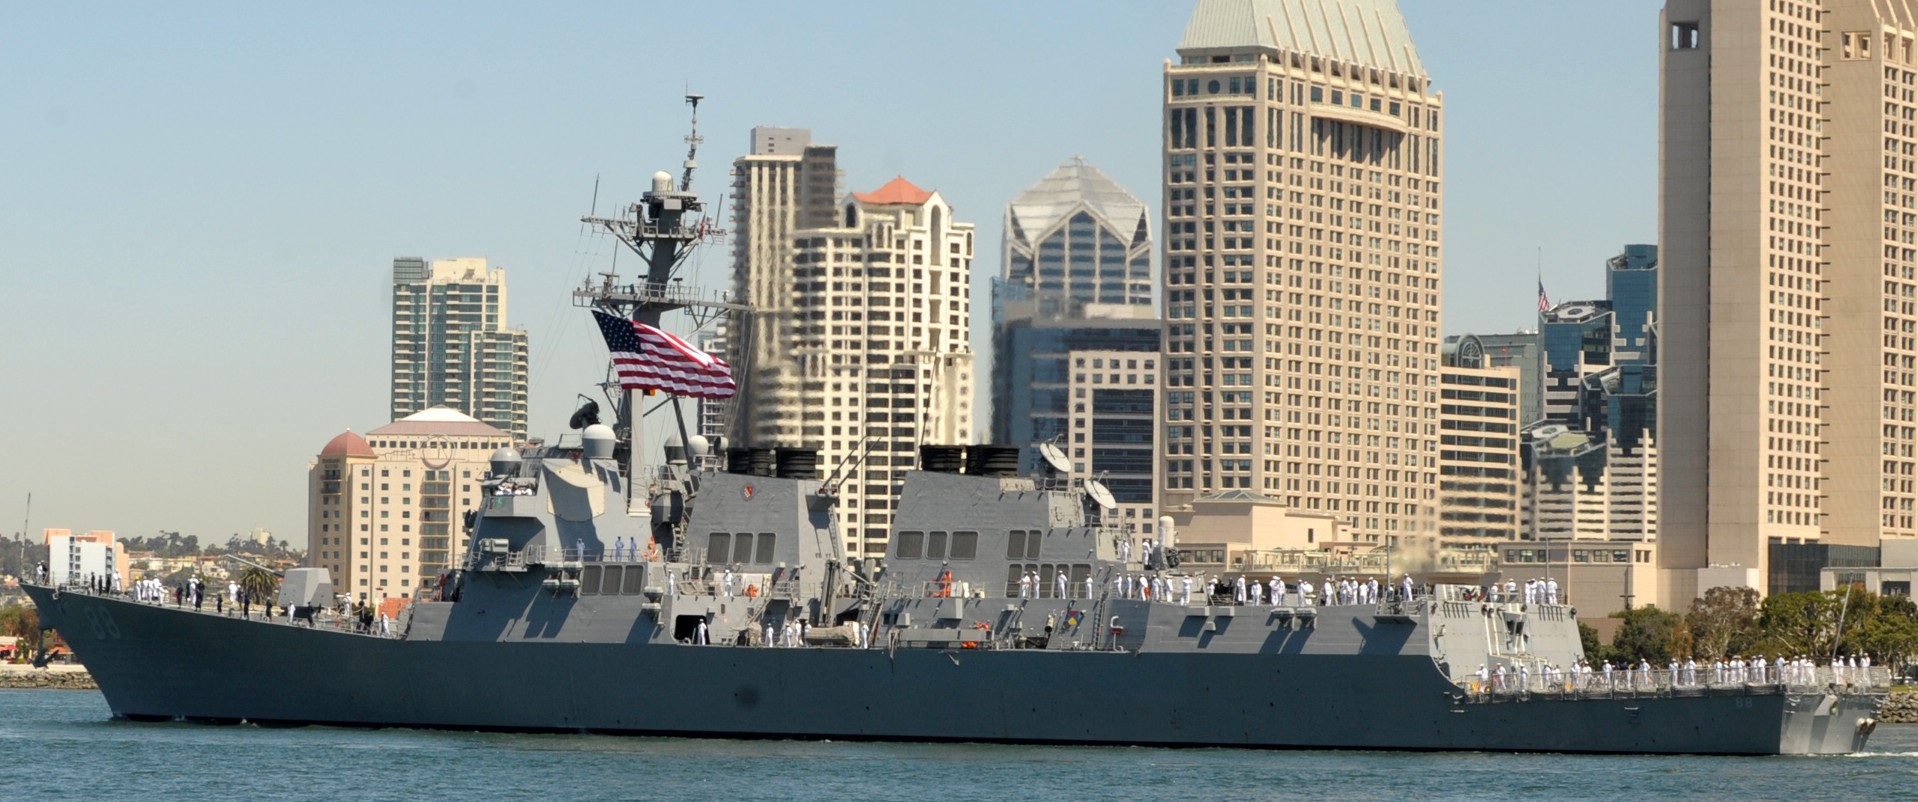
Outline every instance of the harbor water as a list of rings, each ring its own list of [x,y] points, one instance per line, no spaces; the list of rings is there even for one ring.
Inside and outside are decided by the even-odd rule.
[[[1864,754],[1840,757],[1585,756],[1536,754],[1339,752],[709,740],[581,735],[522,735],[314,727],[290,729],[112,721],[101,695],[92,691],[0,690],[0,747],[13,770],[0,785],[0,799],[180,799],[225,798],[289,800],[486,799],[651,800],[1152,800],[1396,800],[1505,799],[1545,800],[1692,799],[1782,800],[1909,798],[1918,781],[1918,725],[1881,725]],[[1273,722],[1272,727],[1392,726],[1392,722]],[[1054,678],[1063,693],[1098,693]]]

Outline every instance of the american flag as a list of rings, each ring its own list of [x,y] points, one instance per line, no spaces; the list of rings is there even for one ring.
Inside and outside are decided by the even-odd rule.
[[[673,335],[653,327],[595,310],[593,314],[610,351],[622,388],[629,389],[660,390],[676,395],[710,399],[728,398],[735,394],[736,386],[727,363]]]
[[[1538,285],[1538,309],[1541,314],[1551,310],[1551,304],[1541,280]]]

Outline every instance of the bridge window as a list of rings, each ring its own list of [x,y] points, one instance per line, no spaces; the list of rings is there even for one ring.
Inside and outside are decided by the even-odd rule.
[[[923,532],[913,531],[900,531],[897,537],[897,545],[896,558],[904,560],[914,560],[921,559],[923,551],[925,537]]]
[[[974,531],[960,531],[952,533],[950,553],[950,559],[968,561],[976,558],[978,539],[978,533]]]

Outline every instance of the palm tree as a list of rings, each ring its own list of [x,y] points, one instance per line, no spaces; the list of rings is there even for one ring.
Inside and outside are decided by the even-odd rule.
[[[264,606],[269,606],[276,601],[280,578],[273,572],[257,566],[249,566],[241,572],[238,581],[241,588],[247,597]]]

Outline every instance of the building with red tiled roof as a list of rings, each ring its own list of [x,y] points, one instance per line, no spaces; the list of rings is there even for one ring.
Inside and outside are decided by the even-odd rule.
[[[374,451],[364,438],[349,430],[336,436],[323,447],[319,455],[322,458],[365,457],[370,458],[375,456]]]
[[[853,197],[860,202],[869,205],[907,205],[918,206],[924,204],[933,197],[934,193],[923,189],[913,184],[902,176],[898,176],[879,188],[869,193],[853,193]]]
[[[901,176],[870,192],[855,192],[841,202],[829,226],[797,229],[791,233],[794,292],[790,304],[804,313],[793,316],[793,353],[818,355],[788,364],[803,392],[797,402],[775,409],[755,409],[772,431],[797,433],[799,442],[820,448],[823,465],[863,464],[858,480],[839,485],[837,512],[851,554],[882,555],[903,474],[917,463],[918,444],[967,444],[975,437],[972,410],[974,355],[971,345],[971,268],[974,251],[974,224],[955,220],[953,210],[939,193],[918,187]]]
[[[486,475],[493,452],[513,445],[514,435],[452,409],[434,406],[370,431],[363,437],[348,430],[330,440],[309,467],[308,565],[328,569],[337,591],[374,604],[383,598],[408,599],[430,591],[439,575],[450,568],[467,547],[458,523],[465,511],[477,508],[484,498],[479,483]]]

